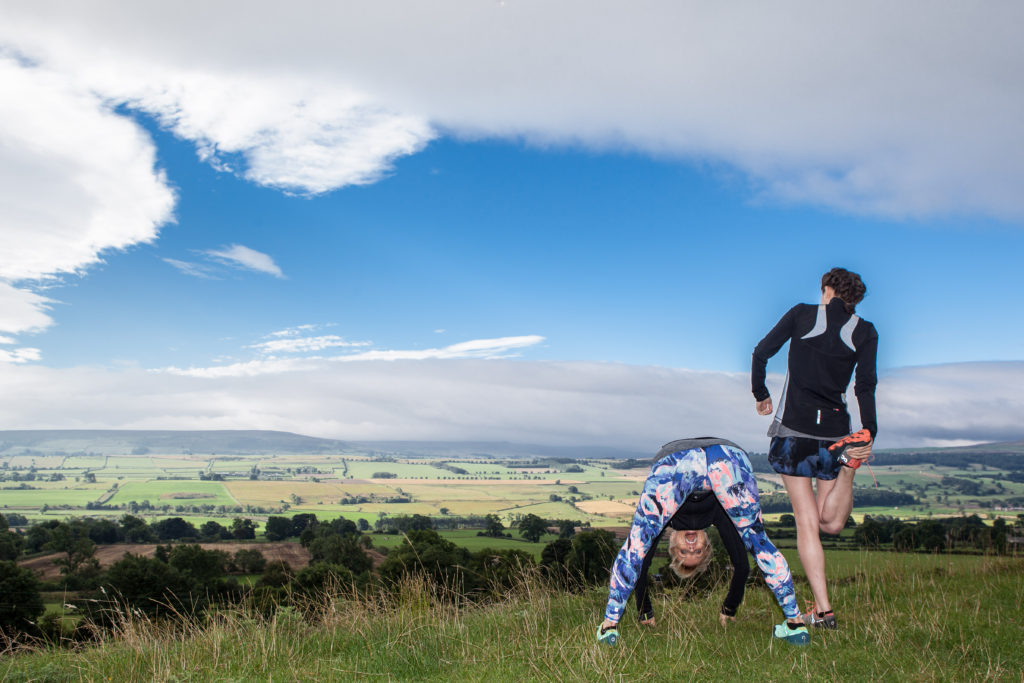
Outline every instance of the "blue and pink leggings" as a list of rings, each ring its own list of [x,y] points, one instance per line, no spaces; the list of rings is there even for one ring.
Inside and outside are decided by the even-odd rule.
[[[620,620],[641,568],[644,558],[654,541],[692,491],[711,489],[736,527],[746,547],[751,551],[769,586],[787,618],[796,619],[799,615],[791,574],[787,561],[765,534],[756,483],[748,458],[742,450],[726,445],[715,445],[670,453],[655,463],[641,493],[631,530],[612,567],[608,602],[605,614],[606,619],[616,622]]]

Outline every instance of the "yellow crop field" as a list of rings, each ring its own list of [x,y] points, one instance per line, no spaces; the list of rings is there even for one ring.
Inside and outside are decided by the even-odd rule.
[[[621,502],[615,501],[601,501],[594,500],[590,501],[576,502],[576,508],[590,514],[618,517],[627,516],[632,516],[635,511],[635,505],[627,505]]]
[[[288,501],[293,493],[305,502],[315,503],[320,501],[333,503],[342,498],[361,495],[395,496],[399,494],[392,488],[383,485],[316,482],[301,480],[277,481],[246,481],[226,481],[225,486],[240,503],[261,506],[273,506],[283,501]]]

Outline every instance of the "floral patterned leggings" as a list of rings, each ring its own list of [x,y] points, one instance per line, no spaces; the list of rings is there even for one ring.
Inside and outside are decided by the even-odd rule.
[[[791,574],[787,561],[765,534],[756,483],[748,458],[742,450],[725,444],[669,453],[654,464],[641,494],[630,532],[612,567],[606,619],[617,623],[621,618],[646,554],[654,541],[690,493],[697,490],[711,489],[736,527],[746,546],[751,552],[787,618],[796,619],[799,615]]]

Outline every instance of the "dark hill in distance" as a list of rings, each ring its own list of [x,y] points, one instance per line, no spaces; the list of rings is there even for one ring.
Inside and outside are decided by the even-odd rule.
[[[264,430],[212,430],[190,431],[163,430],[0,430],[0,457],[23,454],[42,455],[68,455],[78,453],[93,453],[113,456],[150,453],[165,454],[185,453],[234,455],[249,454],[309,455],[314,454],[346,454],[464,459],[486,456],[515,459],[552,458],[595,458],[649,461],[653,453],[602,446],[549,446],[507,442],[443,441],[345,441],[305,436],[288,432]],[[1024,440],[948,448],[918,448],[879,450],[875,453],[876,464],[909,464],[923,462],[961,466],[972,463],[1024,468]],[[752,454],[752,460],[762,458],[763,454]]]
[[[27,452],[42,454],[98,453],[105,455],[123,455],[149,453],[260,454],[285,453],[307,454],[316,453],[337,453],[346,449],[346,442],[305,436],[281,431],[239,430],[183,431],[169,430],[12,430],[0,432],[0,454],[11,455]]]
[[[607,447],[566,447],[498,442],[346,441],[305,436],[281,431],[237,430],[186,431],[164,430],[0,430],[0,455],[67,455],[77,453],[95,453],[104,455],[159,454],[187,453],[236,455],[245,454],[336,454],[385,455],[397,457],[422,457],[467,458],[489,456],[517,459],[548,458],[609,458],[614,459],[649,458],[651,454]]]

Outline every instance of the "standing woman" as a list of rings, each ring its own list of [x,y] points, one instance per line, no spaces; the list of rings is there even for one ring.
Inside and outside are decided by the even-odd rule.
[[[809,635],[799,613],[788,563],[765,534],[756,483],[747,455],[735,444],[723,439],[706,437],[673,441],[660,449],[642,491],[629,535],[616,557],[611,572],[609,596],[604,620],[597,632],[599,642],[614,645],[618,638],[617,625],[623,615],[627,601],[643,572],[645,560],[659,536],[693,493],[712,492],[747,548],[752,554],[788,620],[774,627],[773,636],[802,646],[809,642]],[[695,536],[691,541],[693,548],[687,551],[685,537],[674,552],[684,567],[699,564],[698,558],[705,550],[698,548]],[[653,617],[641,600],[641,620],[647,622]],[[724,612],[723,625],[739,603],[737,598]],[[680,556],[688,554],[695,559],[691,562]]]
[[[754,349],[752,364],[752,389],[758,414],[771,415],[774,405],[765,384],[766,362],[790,341],[787,377],[777,411],[767,434],[772,437],[768,458],[774,470],[781,474],[796,517],[798,552],[813,592],[814,606],[804,619],[807,623],[826,628],[836,629],[836,619],[827,593],[824,553],[818,533],[839,534],[852,511],[852,489],[855,470],[869,455],[877,430],[875,405],[877,333],[873,325],[855,314],[855,306],[863,299],[867,289],[858,274],[835,267],[822,277],[820,305],[799,304],[790,309]],[[853,435],[844,395],[856,369],[855,392],[859,406],[862,429]],[[816,479],[816,492],[811,481]]]

